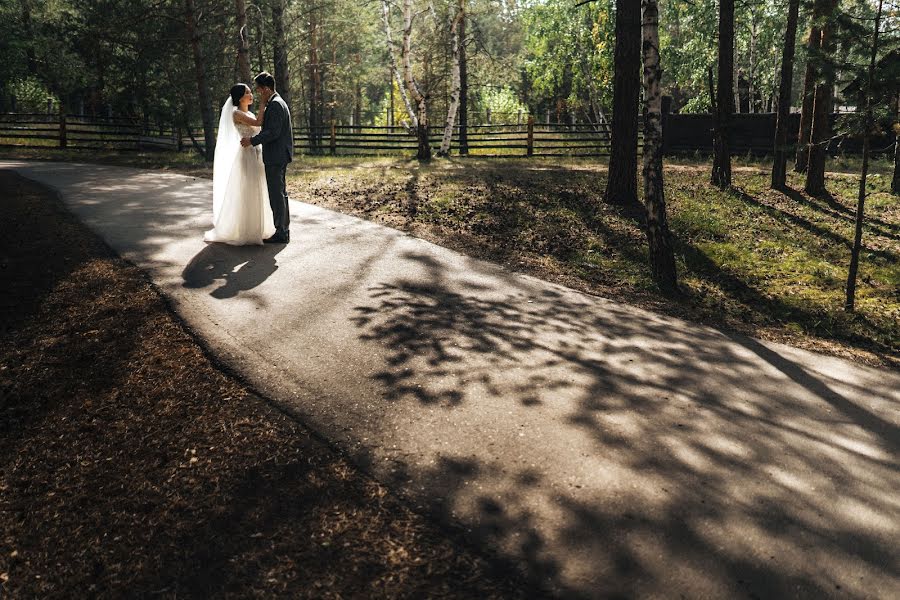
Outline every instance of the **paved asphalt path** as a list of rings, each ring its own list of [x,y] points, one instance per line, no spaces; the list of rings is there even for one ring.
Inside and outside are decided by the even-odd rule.
[[[204,244],[201,233],[211,225],[211,181],[196,178],[116,167],[4,161],[0,166],[57,189],[70,209],[124,257],[146,270],[186,321],[224,361],[415,504],[466,529],[474,539],[516,563],[538,585],[565,597],[716,597],[720,598],[833,597],[900,598],[900,374],[718,331],[594,297],[472,259],[389,228],[292,201],[292,242],[289,246],[237,247]]]

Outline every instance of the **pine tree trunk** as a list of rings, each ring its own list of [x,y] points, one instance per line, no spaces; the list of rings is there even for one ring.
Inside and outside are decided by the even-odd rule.
[[[458,11],[451,21],[450,27],[451,67],[451,82],[450,99],[442,141],[438,154],[440,156],[449,156],[450,148],[460,101],[460,80],[459,33],[458,29],[460,22],[465,18],[465,0],[458,0]]]
[[[662,153],[662,100],[660,86],[661,73],[658,30],[659,20],[657,0],[642,0],[643,11],[642,22],[643,83],[645,103],[643,112],[644,130],[643,169],[644,203],[646,210],[646,234],[648,241],[651,271],[654,280],[662,291],[669,294],[677,293],[677,276],[671,235],[667,223],[664,189]]]
[[[780,84],[779,90],[774,150],[774,159],[771,177],[771,188],[776,189],[782,189],[786,187],[787,154],[788,121],[790,113],[791,89],[792,88],[795,45],[799,11],[799,0],[789,0],[789,10],[782,58]]]
[[[468,71],[466,39],[466,20],[465,15],[459,25],[459,49],[460,71],[460,94],[459,117],[459,151],[460,155],[467,155],[469,150],[468,145]]]
[[[723,189],[731,186],[731,163],[729,139],[729,130],[734,100],[733,92],[734,74],[734,0],[720,0],[719,14],[718,47],[717,116],[715,126],[713,167],[711,180],[712,184]]]
[[[863,160],[858,195],[858,199],[855,223],[855,232],[851,255],[846,291],[845,310],[851,313],[855,308],[855,293],[864,218],[864,206],[866,194],[866,183],[869,164],[870,144],[871,135],[875,125],[873,106],[873,90],[875,69],[879,43],[879,33],[883,4],[883,0],[879,0],[878,8],[876,13],[865,94],[865,113],[863,139]]]
[[[216,140],[215,135],[213,109],[211,104],[207,82],[206,66],[201,47],[199,33],[197,29],[197,16],[193,0],[185,0],[185,16],[186,30],[193,55],[196,81],[205,141],[203,155],[206,162],[212,162],[214,157]]]
[[[309,129],[309,143],[311,153],[316,154],[321,153],[323,132],[321,128],[322,124],[321,103],[321,77],[319,67],[318,24],[316,12],[314,8],[309,14],[309,59],[308,63],[309,77],[309,91],[308,95],[309,105],[308,121]]]
[[[614,76],[611,151],[607,183],[603,200],[608,203],[631,204],[638,202],[637,185],[638,113],[639,112],[641,55],[641,0],[617,0],[615,29],[616,33],[614,56],[615,71]]]
[[[895,137],[894,166],[893,176],[891,186],[891,192],[895,195],[900,195],[900,132]]]
[[[289,107],[291,106],[291,97],[290,78],[284,22],[284,13],[286,5],[286,0],[273,0],[272,9],[274,41],[274,76],[278,93]]]
[[[894,125],[895,137],[894,164],[893,176],[891,186],[891,192],[896,195],[900,195],[900,93],[895,97],[896,107],[896,111],[895,111],[897,118]]]
[[[236,10],[236,22],[238,30],[237,43],[237,57],[239,76],[241,81],[249,85],[251,84],[252,76],[249,60],[249,51],[246,7],[245,0],[235,0]]]
[[[827,0],[823,7],[821,33],[819,52],[821,62],[817,69],[819,75],[814,95],[808,159],[804,189],[810,195],[821,195],[826,193],[825,181],[826,153],[828,140],[831,136],[831,126],[829,117],[831,109],[834,84],[834,69],[826,62],[831,60],[834,50],[832,27],[830,20],[837,3],[836,0]]]

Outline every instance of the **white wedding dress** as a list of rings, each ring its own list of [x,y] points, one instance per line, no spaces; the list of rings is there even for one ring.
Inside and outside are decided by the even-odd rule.
[[[208,242],[219,242],[234,245],[262,244],[263,240],[276,234],[266,183],[264,167],[259,146],[244,148],[239,144],[242,137],[251,137],[259,132],[259,127],[234,122],[234,113],[238,110],[229,97],[221,111],[214,162],[213,187],[213,228],[205,233],[204,240]],[[244,113],[252,118],[252,113]]]

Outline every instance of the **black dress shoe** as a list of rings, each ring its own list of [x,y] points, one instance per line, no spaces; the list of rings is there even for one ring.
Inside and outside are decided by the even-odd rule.
[[[289,243],[289,236],[285,236],[277,234],[269,238],[263,240],[264,243],[276,243],[285,244]]]

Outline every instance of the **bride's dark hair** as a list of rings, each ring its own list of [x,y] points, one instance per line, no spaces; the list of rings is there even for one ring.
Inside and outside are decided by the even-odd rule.
[[[246,93],[250,89],[249,86],[243,83],[240,83],[235,85],[231,88],[230,93],[234,106],[238,107],[240,103],[240,100]]]

